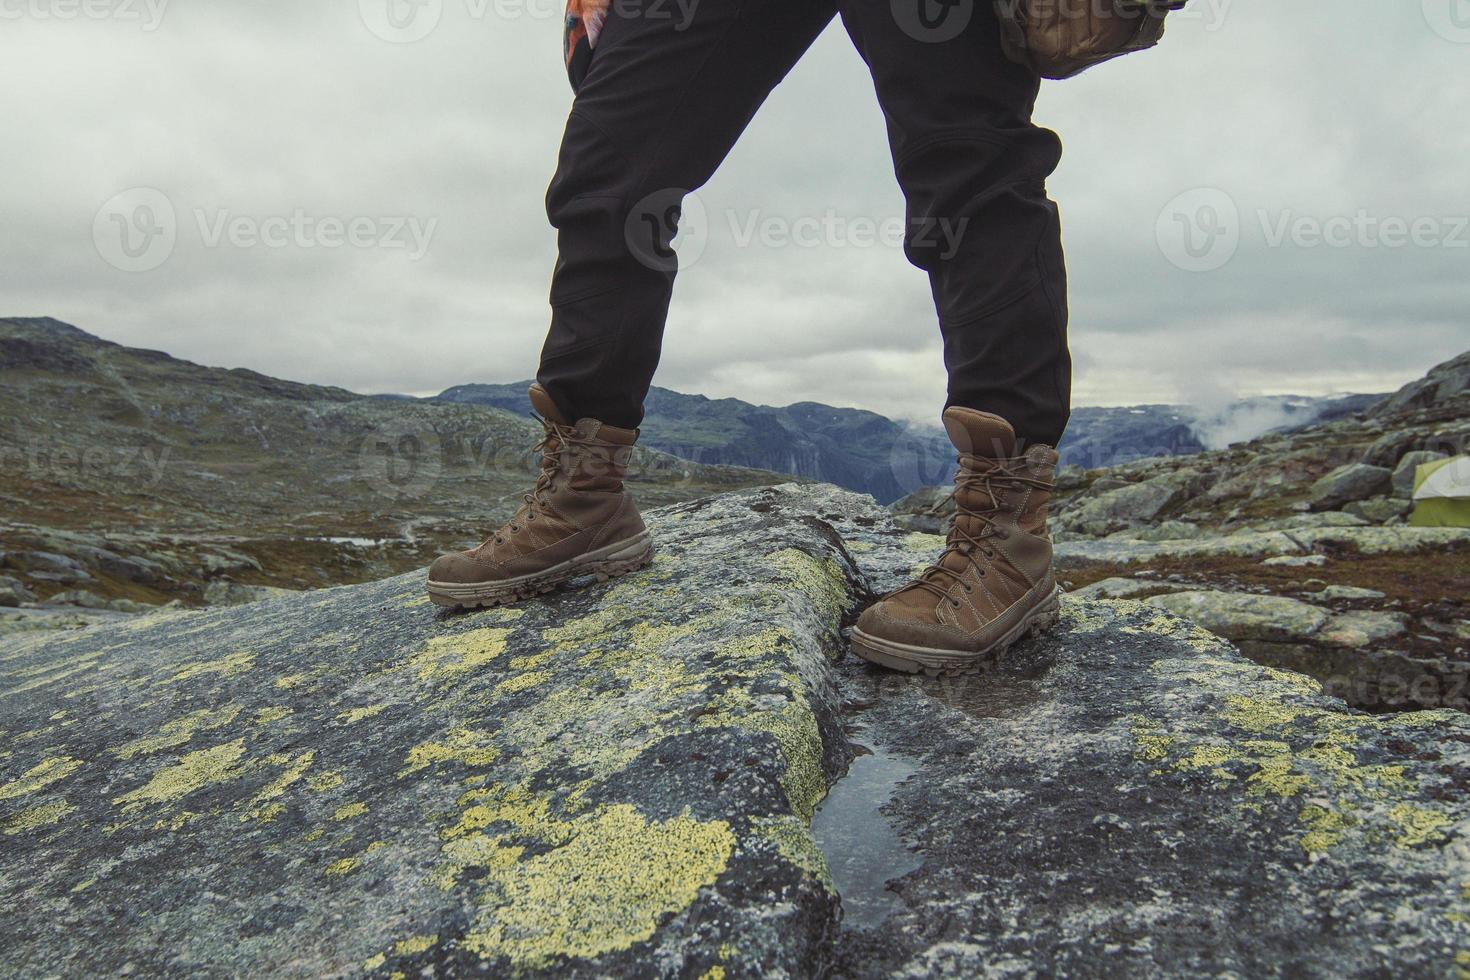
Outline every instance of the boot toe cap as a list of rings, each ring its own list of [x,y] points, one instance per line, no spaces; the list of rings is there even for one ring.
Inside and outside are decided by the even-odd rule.
[[[484,562],[478,561],[465,552],[457,552],[443,555],[436,559],[429,568],[428,577],[431,582],[459,584],[466,584],[485,581],[495,577],[493,567]]]
[[[900,644],[929,647],[959,647],[964,645],[965,634],[956,627],[939,622],[930,611],[904,603],[880,601],[863,612],[856,623],[856,629],[868,636]]]

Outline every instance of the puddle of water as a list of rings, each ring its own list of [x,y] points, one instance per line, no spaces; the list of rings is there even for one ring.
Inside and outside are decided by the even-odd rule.
[[[835,783],[813,817],[812,832],[827,861],[834,882],[841,897],[845,926],[862,928],[876,926],[903,905],[899,897],[885,888],[885,883],[920,867],[923,859],[908,850],[879,809],[890,800],[898,783],[917,771],[917,767],[881,748],[853,760],[847,774]]]
[[[358,547],[374,547],[382,545],[388,539],[378,538],[339,536],[326,536],[312,539],[335,544],[343,544]]]
[[[915,679],[917,683],[928,696],[975,718],[996,719],[1010,718],[1021,714],[1038,701],[1047,665],[1038,665],[1035,670],[1000,669],[980,673],[950,677]]]

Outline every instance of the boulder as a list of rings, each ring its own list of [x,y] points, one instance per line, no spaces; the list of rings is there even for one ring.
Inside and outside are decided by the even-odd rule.
[[[1162,582],[1144,579],[1117,577],[1110,577],[1075,590],[1070,594],[1080,599],[1110,599],[1135,598],[1168,590]]]
[[[1337,976],[1451,974],[1461,943],[1470,720],[1454,712],[1372,717],[1349,710],[1307,678],[1251,664],[1223,641],[1146,603],[1065,599],[1058,629],[1014,649],[987,675],[946,680],[883,673],[845,659],[841,629],[871,595],[890,589],[930,557],[928,536],[901,532],[869,498],[820,487],[788,486],[705,499],[650,514],[660,555],[638,574],[511,608],[448,616],[424,601],[421,573],[230,608],[145,617],[74,633],[14,640],[0,664],[0,826],[5,836],[6,969],[19,975],[727,976],[1235,975],[1293,973],[1304,957]],[[817,836],[808,821],[849,764],[888,798],[886,805],[822,813]],[[843,925],[843,909],[877,895],[892,909],[859,929]],[[853,878],[852,866],[896,869]]]
[[[1380,496],[1365,500],[1352,502],[1345,506],[1345,511],[1359,517],[1372,524],[1385,524],[1397,518],[1400,519],[1406,516],[1413,507],[1409,500],[1386,496]]]
[[[67,556],[44,551],[7,552],[6,557],[7,567],[28,573],[29,578],[68,584],[90,580],[91,576],[77,560]]]
[[[1190,540],[1203,536],[1203,530],[1196,524],[1181,520],[1165,520],[1155,525],[1116,532],[1112,537],[1143,541]]]
[[[19,580],[10,576],[0,575],[0,607],[17,607],[26,602],[35,602],[36,596]]]
[[[1328,622],[1331,613],[1316,606],[1286,597],[1240,592],[1201,590],[1180,592],[1152,597],[1148,602],[1171,613],[1190,619],[1216,635],[1233,640],[1257,640],[1271,642],[1292,642],[1311,637]]]
[[[1302,567],[1318,567],[1326,565],[1328,561],[1328,556],[1320,554],[1310,554],[1308,555],[1279,555],[1264,559],[1261,564],[1267,566]]]
[[[108,608],[108,601],[92,592],[85,590],[68,590],[53,595],[45,600],[45,605],[54,606],[75,606],[88,609],[103,609]]]
[[[1316,594],[1322,599],[1328,601],[1366,601],[1377,600],[1385,598],[1385,593],[1373,589],[1344,585],[1329,585],[1322,589]]]
[[[210,606],[236,606],[294,594],[298,591],[278,587],[241,584],[222,579],[216,579],[208,583],[204,590],[204,599]]]
[[[1351,463],[1337,468],[1323,476],[1311,486],[1310,501],[1314,510],[1337,510],[1345,504],[1386,493],[1391,489],[1392,471],[1386,468],[1359,463]]]
[[[1333,616],[1316,637],[1318,642],[1355,649],[1379,645],[1402,637],[1406,634],[1409,618],[1403,613],[1365,610],[1341,613]]]
[[[1090,492],[1074,506],[1067,509],[1058,519],[1059,527],[1093,535],[1103,535],[1129,527],[1152,522],[1167,508],[1182,498],[1178,485],[1164,478],[1156,478],[1139,483],[1127,484],[1099,493]]]
[[[1391,478],[1392,496],[1406,500],[1411,499],[1415,477],[1418,466],[1448,457],[1446,453],[1428,450],[1416,450],[1405,454],[1394,467]]]

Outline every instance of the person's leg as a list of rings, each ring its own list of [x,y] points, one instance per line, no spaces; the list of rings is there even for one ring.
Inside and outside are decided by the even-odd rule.
[[[762,103],[835,14],[834,0],[700,0],[691,4],[614,1],[572,109],[546,207],[552,223],[559,231],[559,256],[551,292],[553,315],[537,378],[569,419],[594,418],[617,427],[636,428],[657,363],[677,262],[667,245],[676,233],[681,195],[706,183]]]
[[[1066,286],[1057,209],[1046,193],[1045,181],[1060,161],[1058,137],[1030,121],[1040,78],[1002,54],[996,13],[988,0],[961,0],[946,6],[935,0],[840,0],[844,24],[869,68],[886,118],[896,173],[908,201],[907,256],[929,275],[942,330],[949,388],[947,404],[1001,415],[1013,425],[1020,444],[1057,444],[1067,423],[1070,397],[1070,362],[1066,342]]]
[[[1045,193],[1045,180],[1060,160],[1058,137],[1030,122],[1040,79],[1002,54],[995,11],[987,0],[840,0],[845,25],[870,68],[886,116],[896,172],[908,202],[907,255],[928,273],[942,328],[950,391],[943,421],[961,459],[954,496],[957,509],[943,554],[919,578],[865,610],[850,635],[855,653],[873,662],[908,671],[946,672],[974,669],[1029,633],[1056,622],[1059,607],[1045,518],[1057,459],[1054,449],[1067,422],[1070,366],[1066,348],[1065,282],[1056,209]]]

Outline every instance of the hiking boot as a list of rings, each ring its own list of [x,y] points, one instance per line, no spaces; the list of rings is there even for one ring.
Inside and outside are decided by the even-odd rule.
[[[623,481],[638,432],[609,426],[590,418],[569,425],[541,385],[532,384],[528,396],[546,431],[538,449],[542,454],[542,468],[536,484],[512,519],[476,548],[439,557],[429,569],[428,592],[434,603],[452,607],[473,607],[505,604],[546,592],[571,579],[594,574],[599,581],[633,571],[649,563],[653,553],[650,536]]]
[[[1015,458],[1015,433],[1005,420],[993,414],[953,406],[944,412],[944,425],[960,456],[953,499],[958,507],[941,558],[914,581],[883,598],[863,613],[850,635],[854,652],[867,661],[910,673],[950,674],[978,668],[994,659],[1016,640],[1054,624],[1059,616],[1059,593],[1051,566],[1052,548],[1045,524],[1058,456],[1050,446],[1034,445]]]

